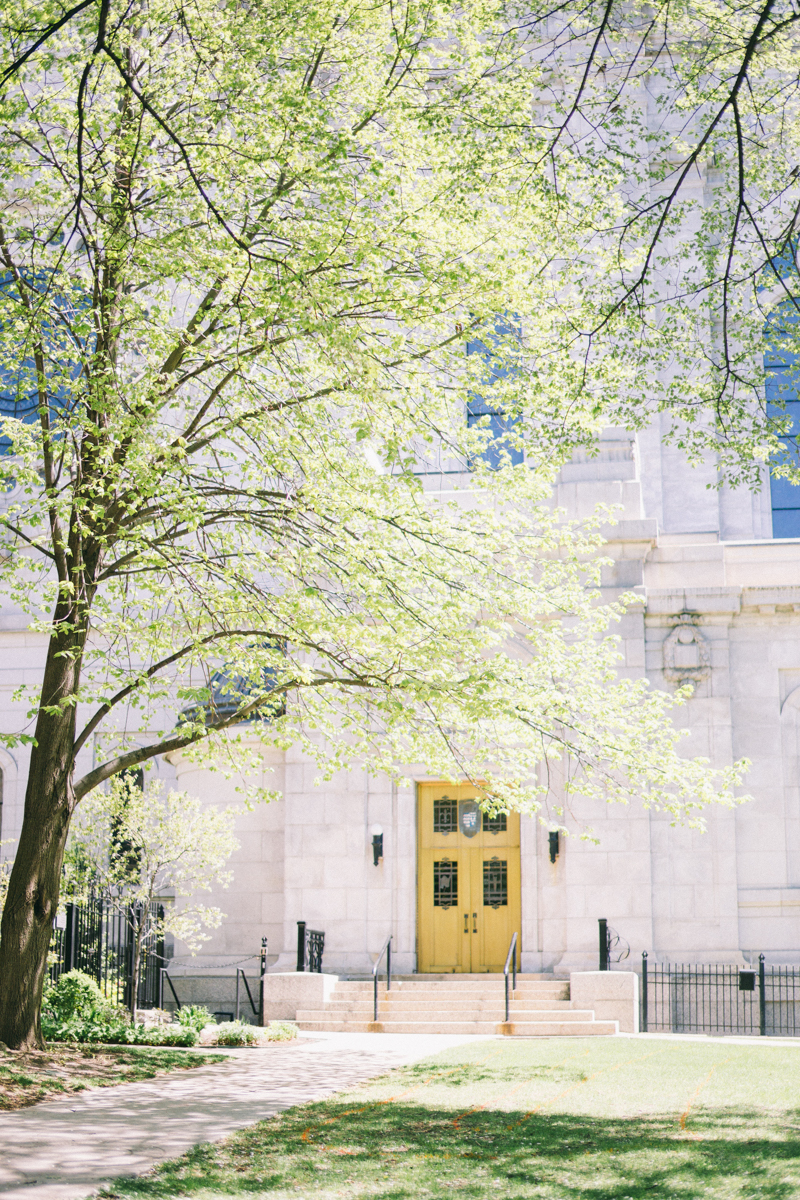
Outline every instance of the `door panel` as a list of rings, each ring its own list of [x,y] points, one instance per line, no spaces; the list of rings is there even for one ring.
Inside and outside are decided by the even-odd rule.
[[[475,908],[480,912],[477,954],[480,965],[471,968],[476,971],[502,971],[512,936],[516,930],[519,935],[520,889],[519,848],[497,848],[494,854],[490,848],[475,852],[475,861],[472,873],[473,892],[477,892]]]
[[[453,847],[442,849],[428,848],[422,854],[419,865],[419,905],[428,915],[421,941],[421,951],[428,965],[425,970],[438,973],[459,972],[470,969],[462,964],[470,955],[469,932],[465,931],[464,910],[470,903],[469,855]]]
[[[475,803],[482,793],[470,785],[420,785],[418,792],[418,970],[425,973],[502,971],[512,934],[520,931],[519,814],[475,820]]]

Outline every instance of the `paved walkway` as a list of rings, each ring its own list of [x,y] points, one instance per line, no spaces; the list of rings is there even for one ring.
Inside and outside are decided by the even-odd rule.
[[[47,1102],[17,1112],[0,1114],[0,1197],[4,1200],[67,1200],[88,1196],[116,1176],[142,1174],[159,1162],[179,1155],[198,1143],[217,1140],[289,1107],[324,1097],[400,1065],[411,1063],[448,1047],[483,1038],[448,1035],[328,1034],[291,1043],[227,1052],[227,1063],[162,1076],[147,1082],[131,1083]]]

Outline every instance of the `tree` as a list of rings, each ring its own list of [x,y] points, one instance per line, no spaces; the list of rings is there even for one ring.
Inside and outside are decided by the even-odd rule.
[[[621,608],[598,603],[597,531],[567,524],[550,507],[552,469],[622,406],[645,368],[631,349],[631,317],[620,305],[618,226],[626,157],[556,133],[548,114],[560,85],[542,48],[543,16],[523,22],[509,5],[447,2],[339,6],[321,2],[262,3],[86,0],[67,10],[53,0],[3,0],[1,26],[7,64],[0,108],[0,373],[4,379],[9,497],[0,569],[7,595],[49,639],[42,684],[30,694],[31,761],[22,829],[0,936],[0,1038],[13,1047],[40,1044],[39,1003],[67,833],[76,806],[109,778],[168,752],[231,753],[230,729],[248,719],[276,746],[298,741],[330,772],[357,757],[379,771],[420,760],[445,777],[484,780],[494,804],[536,811],[546,790],[541,764],[568,755],[573,793],[662,805],[682,820],[715,799],[729,804],[736,776],[679,757],[665,697],[616,675],[617,651],[606,630]],[[417,472],[426,461],[463,477],[454,496],[427,493]],[[470,425],[464,411],[490,388],[493,411]]]
[[[784,409],[790,390],[768,411],[763,360],[766,337],[776,352],[794,358],[800,350],[800,121],[800,13],[792,0],[761,0],[749,6],[725,0],[631,2],[625,0],[592,0],[587,4],[564,4],[555,15],[535,4],[527,10],[526,27],[551,71],[550,90],[537,114],[555,173],[572,149],[613,188],[619,205],[605,226],[585,230],[597,258],[584,254],[585,269],[574,285],[586,297],[592,279],[601,286],[599,304],[590,295],[575,326],[574,352],[589,362],[607,352],[609,338],[627,355],[627,370],[604,412],[609,422],[637,430],[659,416],[663,435],[678,444],[693,461],[714,460],[722,480],[755,488],[763,486],[765,468],[800,485],[800,457],[786,435],[798,435]],[[563,200],[570,193],[570,179],[557,185]],[[791,373],[793,395],[800,385],[796,365]]]
[[[134,1014],[145,947],[166,932],[176,935],[194,952],[206,939],[204,929],[218,927],[224,915],[218,908],[202,904],[197,895],[217,883],[227,887],[233,875],[225,866],[239,844],[234,835],[235,809],[206,806],[185,792],[164,789],[159,781],[142,788],[128,778],[117,776],[108,790],[96,789],[83,801],[66,850],[80,861],[95,894],[103,897],[128,923],[132,937],[131,1009]],[[178,905],[157,906],[156,900],[167,889],[175,890]]]

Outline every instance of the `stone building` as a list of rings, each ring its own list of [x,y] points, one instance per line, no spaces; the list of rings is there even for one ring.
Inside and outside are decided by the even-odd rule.
[[[754,800],[733,810],[710,811],[706,833],[671,827],[670,818],[632,804],[579,812],[596,832],[596,844],[575,837],[555,839],[534,818],[476,821],[470,789],[454,789],[409,766],[405,787],[352,770],[315,787],[316,767],[298,750],[264,752],[264,784],[282,791],[283,799],[241,817],[233,887],[216,898],[228,918],[192,965],[221,969],[256,953],[267,935],[270,969],[294,970],[298,920],[325,932],[325,970],[340,973],[364,973],[391,932],[399,972],[500,970],[511,930],[519,931],[523,970],[565,973],[597,965],[597,919],[604,918],[630,945],[633,964],[644,949],[661,960],[735,962],[764,953],[770,962],[800,961],[800,513],[789,485],[766,482],[759,493],[706,486],[716,482],[715,467],[693,468],[662,441],[656,425],[640,435],[608,429],[595,456],[573,460],[559,475],[557,500],[572,514],[588,513],[599,500],[619,505],[620,520],[609,532],[606,595],[636,589],[642,600],[621,623],[625,671],[666,690],[690,679],[695,692],[678,717],[690,729],[686,749],[723,766],[744,755],[753,761],[746,785]],[[23,710],[11,695],[21,682],[35,683],[43,660],[44,639],[25,630],[20,616],[2,609],[2,720],[18,729]],[[161,776],[212,802],[235,800],[234,785],[178,756],[155,766]],[[0,752],[2,771],[2,838],[13,841],[20,827],[26,768],[25,752]],[[453,476],[427,475],[429,490],[453,488]]]

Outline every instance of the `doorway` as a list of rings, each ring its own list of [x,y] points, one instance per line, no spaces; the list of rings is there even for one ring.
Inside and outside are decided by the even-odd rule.
[[[479,810],[480,790],[470,785],[428,784],[418,785],[418,971],[430,973],[481,973],[502,971],[513,932],[520,933],[520,858],[519,813],[509,813],[491,817]]]

